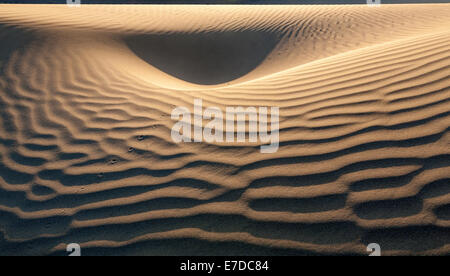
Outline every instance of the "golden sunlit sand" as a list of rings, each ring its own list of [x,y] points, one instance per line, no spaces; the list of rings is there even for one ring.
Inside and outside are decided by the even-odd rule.
[[[185,6],[83,5],[78,9],[62,5],[0,5],[0,254],[65,254],[66,244],[79,243],[86,254],[211,255],[368,254],[366,248],[369,243],[379,243],[383,254],[450,254],[450,4],[365,6],[367,5],[313,6]],[[251,106],[278,106],[280,115],[279,149],[276,153],[262,154],[258,143],[175,143],[171,138],[171,111],[179,105],[192,109],[195,99],[202,99],[204,107]]]

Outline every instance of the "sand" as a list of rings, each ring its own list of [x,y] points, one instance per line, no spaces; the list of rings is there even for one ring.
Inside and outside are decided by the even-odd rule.
[[[80,8],[45,5],[0,5],[0,255],[66,255],[66,244],[80,243],[83,255],[294,255],[337,254],[368,255],[366,248],[369,243],[379,243],[383,255],[445,255],[450,253],[450,4],[368,6],[362,5],[316,6],[182,6],[84,5]],[[203,106],[278,106],[280,111],[280,144],[277,153],[262,154],[258,143],[174,143],[170,134],[174,122],[169,115],[176,106],[193,107],[194,99],[203,99]]]

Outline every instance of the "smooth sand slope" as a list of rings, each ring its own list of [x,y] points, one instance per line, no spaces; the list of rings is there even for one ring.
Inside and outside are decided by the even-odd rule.
[[[329,6],[87,6],[80,7],[0,5],[0,254],[64,254],[68,243],[81,243],[83,254],[232,255],[259,254],[365,254],[368,243],[380,243],[383,254],[450,254],[450,4],[431,5]],[[260,154],[260,145],[252,143],[173,143],[170,134],[174,121],[169,117],[174,107],[183,106],[193,109],[194,99],[203,99],[203,106],[276,106],[280,108],[280,146],[277,153]]]

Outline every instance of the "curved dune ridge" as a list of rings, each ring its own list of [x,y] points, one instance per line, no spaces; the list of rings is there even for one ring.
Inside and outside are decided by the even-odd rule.
[[[366,245],[378,242],[384,255],[411,254],[450,254],[450,4],[430,5],[330,6],[177,6],[90,5],[79,8],[44,5],[0,5],[0,42],[0,68],[0,254],[65,254],[66,244],[80,243],[84,255],[112,254],[181,255],[266,255],[345,254],[367,255]],[[278,106],[280,111],[280,147],[276,153],[260,154],[260,143],[174,143],[169,135],[173,124],[170,115],[175,106],[185,106],[193,110],[194,99],[203,99],[203,106]]]

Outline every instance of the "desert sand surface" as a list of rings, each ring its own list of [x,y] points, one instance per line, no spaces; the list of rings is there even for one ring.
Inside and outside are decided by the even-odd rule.
[[[80,243],[84,255],[367,255],[366,246],[378,242],[384,255],[449,255],[450,248],[450,4],[409,4],[372,7],[361,5],[292,6],[84,5],[77,9],[62,5],[0,5],[0,255],[66,255],[66,244]],[[175,143],[171,138],[171,111],[179,105],[192,109],[195,99],[202,99],[204,106],[279,106],[280,145],[276,153],[262,154],[258,143]]]

